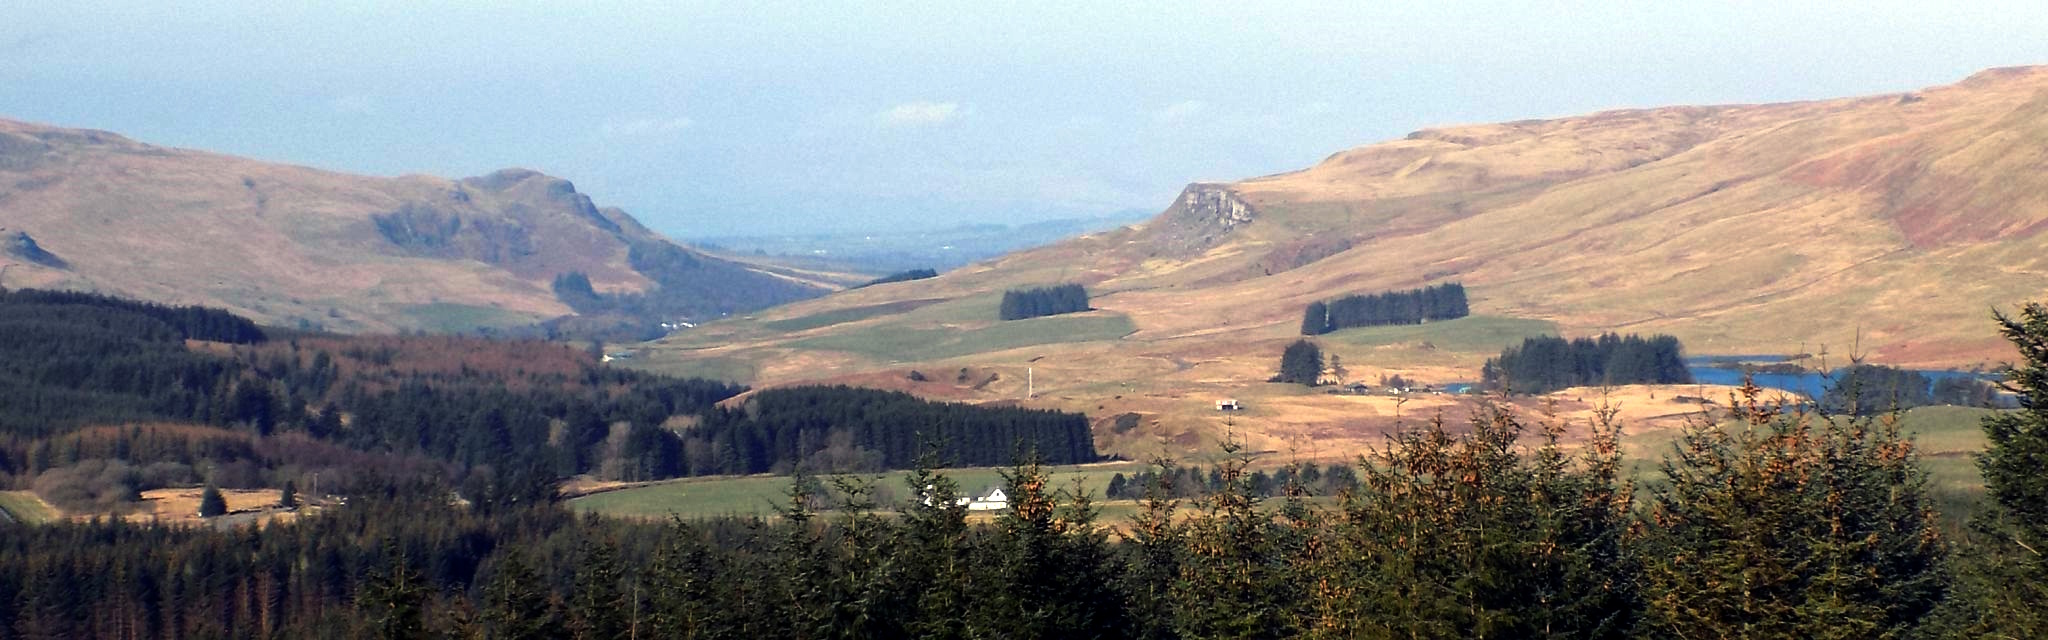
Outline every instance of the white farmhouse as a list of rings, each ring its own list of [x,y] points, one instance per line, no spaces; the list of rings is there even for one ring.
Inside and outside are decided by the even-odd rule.
[[[979,498],[960,498],[959,503],[964,504],[969,511],[997,511],[1009,508],[1007,496],[1001,488],[994,488],[986,496]]]

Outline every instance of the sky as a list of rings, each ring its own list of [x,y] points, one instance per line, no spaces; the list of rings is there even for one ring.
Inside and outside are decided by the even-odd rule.
[[[1305,3],[972,2],[441,3],[423,2],[38,2],[7,8],[0,24],[0,117],[113,131],[144,141],[363,174],[469,176],[517,165],[567,178],[602,205],[621,206],[657,230],[681,238],[816,231],[886,231],[1158,211],[1188,182],[1239,179],[1307,167],[1332,153],[1431,126],[1570,115],[1611,108],[1786,101],[1901,91],[1953,82],[1986,67],[2048,63],[2048,14],[2035,2],[1385,2]]]

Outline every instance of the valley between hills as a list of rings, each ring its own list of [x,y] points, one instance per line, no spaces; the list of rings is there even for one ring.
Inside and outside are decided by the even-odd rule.
[[[829,383],[900,389],[931,398],[1085,411],[1095,419],[1103,449],[1133,457],[1202,450],[1228,431],[1249,439],[1254,447],[1315,457],[1343,456],[1373,444],[1397,420],[1459,410],[1453,396],[1335,396],[1296,385],[1268,384],[1282,347],[1298,338],[1303,305],[1337,296],[1460,281],[1472,295],[1472,317],[1423,325],[1346,329],[1318,339],[1358,381],[1393,375],[1432,384],[1475,381],[1484,360],[1527,336],[1672,333],[1694,354],[1812,354],[1811,365],[1841,366],[1853,352],[1873,363],[1932,368],[1990,367],[2012,357],[1990,315],[2047,293],[2048,165],[2048,66],[1986,70],[1957,83],[1904,93],[1793,103],[1619,110],[1566,118],[1425,129],[1399,139],[1338,152],[1311,168],[1224,184],[1194,184],[1150,221],[977,263],[928,279],[849,290],[706,325],[635,348],[631,366],[766,385]],[[994,314],[1004,289],[1084,283],[1093,311],[1006,322]],[[1635,391],[1624,407],[1637,419],[1680,414],[1671,389]],[[1587,411],[1588,393],[1560,396],[1566,411]],[[1240,399],[1247,411],[1225,417],[1213,402]],[[1114,418],[1136,414],[1142,428],[1115,430]],[[1699,388],[1684,395],[1725,398],[1726,389]]]

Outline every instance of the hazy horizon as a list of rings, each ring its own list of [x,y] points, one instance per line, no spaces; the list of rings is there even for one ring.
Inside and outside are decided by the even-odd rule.
[[[805,4],[728,3],[493,9],[391,3],[328,9],[250,3],[179,7],[119,3],[21,7],[0,31],[0,117],[115,131],[144,141],[374,175],[422,173],[459,177],[520,165],[568,178],[602,204],[623,207],[666,235],[695,237],[1008,224],[1159,209],[1188,181],[1237,179],[1305,167],[1337,151],[1436,125],[1560,116],[1613,108],[1797,100],[1900,91],[1955,81],[1982,68],[2048,62],[2048,14],[2021,3],[1666,6],[1600,1],[1567,11],[1497,2],[1423,7],[1328,5],[1034,5],[993,11],[979,6],[820,8]]]

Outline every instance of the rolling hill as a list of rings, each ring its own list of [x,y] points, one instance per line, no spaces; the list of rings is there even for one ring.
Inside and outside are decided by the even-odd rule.
[[[93,290],[160,301],[225,307],[270,324],[359,332],[416,329],[449,331],[526,325],[574,313],[573,301],[615,323],[711,318],[819,295],[832,286],[800,272],[737,262],[672,243],[616,208],[601,208],[567,181],[520,168],[457,180],[426,176],[365,177],[141,143],[110,133],[0,120],[0,257],[5,285]],[[595,295],[567,302],[554,291],[557,277],[583,273]]]
[[[1535,333],[1662,332],[1680,336],[1693,354],[1828,352],[1836,365],[1852,350],[1881,363],[1928,366],[1990,364],[2009,357],[1989,314],[2048,292],[2048,66],[1986,70],[1956,84],[1897,94],[1791,103],[1617,110],[1567,118],[1436,128],[1340,152],[1307,169],[1224,184],[1195,184],[1147,223],[1017,253],[923,280],[849,291],[701,328],[648,346],[647,366],[772,384],[829,378],[954,397],[1032,402],[1104,415],[1138,413],[1146,442],[1190,447],[1225,429],[1263,433],[1296,432],[1271,446],[1306,447],[1404,408],[1373,399],[1339,398],[1266,383],[1283,345],[1296,338],[1304,304],[1340,295],[1458,281],[1472,294],[1473,318],[1421,326],[1345,330],[1320,338],[1360,380],[1392,372],[1432,382],[1476,379],[1478,364],[1498,347]],[[1095,312],[1006,323],[995,321],[995,302],[1004,289],[1064,282],[1087,284]],[[1209,406],[1219,397],[1253,397],[1250,413],[1224,421]]]

